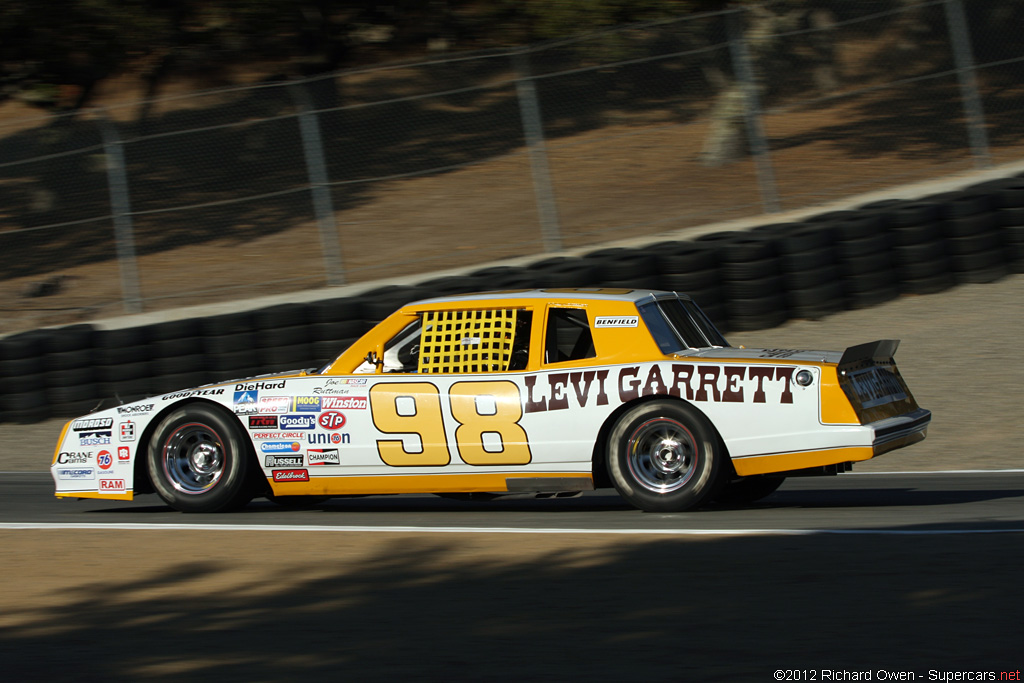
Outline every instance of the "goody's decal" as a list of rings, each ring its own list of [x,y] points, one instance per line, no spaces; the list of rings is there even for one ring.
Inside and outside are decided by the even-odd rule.
[[[296,415],[290,414],[280,416],[280,427],[282,430],[293,429],[300,429],[305,430],[310,429],[314,429],[317,423],[317,418],[313,415]]]

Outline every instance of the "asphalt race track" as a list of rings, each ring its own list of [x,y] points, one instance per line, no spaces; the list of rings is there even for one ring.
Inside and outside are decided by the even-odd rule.
[[[1024,532],[1024,469],[998,472],[848,474],[832,477],[790,478],[778,492],[750,506],[735,508],[715,506],[696,512],[677,514],[643,513],[632,508],[610,490],[591,492],[576,498],[542,499],[526,498],[485,501],[450,500],[430,495],[376,496],[331,499],[304,510],[286,509],[260,498],[236,514],[190,515],[171,510],[156,495],[144,495],[131,502],[57,499],[52,494],[52,481],[48,473],[0,473],[0,528],[52,525],[173,525],[187,528],[213,526],[316,529],[404,531],[505,531],[528,532],[574,531],[588,533],[685,533],[696,534],[778,532],[971,533]]]
[[[422,496],[334,499],[307,510],[285,510],[260,500],[238,513],[206,516],[177,514],[149,495],[130,503],[56,500],[45,472],[0,474],[0,660],[6,681],[52,681],[533,680],[644,681],[1019,680],[1024,526],[1024,471],[977,473],[869,474],[790,480],[776,493],[750,508],[712,508],[685,514],[642,514],[602,491],[574,499],[467,502]]]

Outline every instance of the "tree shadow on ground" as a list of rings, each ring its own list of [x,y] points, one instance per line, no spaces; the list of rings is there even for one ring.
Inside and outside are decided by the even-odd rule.
[[[1017,535],[942,537],[772,537],[637,541],[561,535],[553,543],[536,537],[393,537],[283,533],[244,536],[250,552],[210,541],[209,532],[195,531],[174,539],[161,533],[133,537],[130,554],[115,535],[81,541],[124,561],[65,567],[66,582],[44,604],[6,609],[0,639],[5,678],[26,681],[210,680],[215,681],[362,680],[700,680],[705,681],[772,680],[776,669],[910,671],[924,679],[929,670],[998,671],[1019,667],[1018,568],[1024,557]],[[173,558],[158,567],[142,561],[172,539],[198,558]]]

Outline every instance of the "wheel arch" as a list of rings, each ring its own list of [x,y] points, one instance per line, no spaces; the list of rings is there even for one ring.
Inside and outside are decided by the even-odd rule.
[[[166,416],[175,410],[192,405],[206,405],[239,424],[241,434],[246,437],[241,440],[248,450],[248,454],[259,467],[252,441],[247,430],[237,415],[221,404],[204,398],[195,397],[172,403],[155,413],[139,437],[133,468],[133,494],[155,493],[146,463],[148,448],[158,427]]]
[[[717,427],[704,411],[691,402],[674,395],[666,394],[653,394],[634,399],[621,405],[608,415],[599,430],[592,453],[592,472],[595,488],[609,488],[614,487],[607,469],[607,460],[606,456],[609,436],[612,430],[622,415],[636,406],[656,400],[670,400],[690,407],[702,416],[710,426],[717,438],[725,458],[732,470],[732,460],[727,447]]]

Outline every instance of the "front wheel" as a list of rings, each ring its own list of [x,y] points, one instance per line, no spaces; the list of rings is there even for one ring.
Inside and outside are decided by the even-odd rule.
[[[718,491],[729,468],[718,435],[703,414],[688,404],[674,401],[657,400],[638,405],[624,414],[615,425],[610,434],[607,456],[609,474],[618,493],[629,502],[642,510],[656,512],[678,512],[692,509],[711,499]]]
[[[202,404],[188,404],[173,411],[162,420],[155,432],[147,450],[147,468],[155,490],[168,505],[182,512],[217,512],[240,508],[251,500],[254,490],[248,474],[253,461],[250,449],[243,441],[237,425],[217,408]]]

